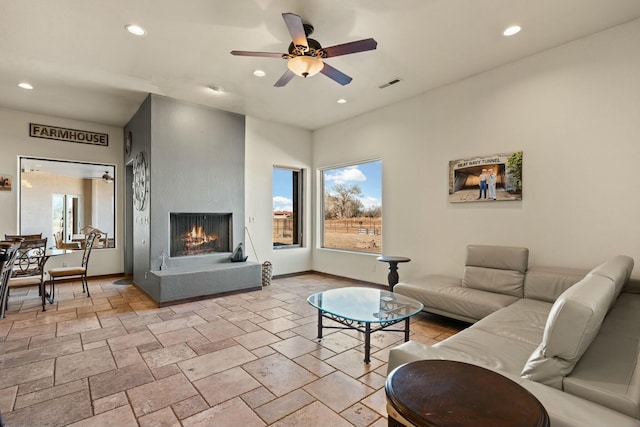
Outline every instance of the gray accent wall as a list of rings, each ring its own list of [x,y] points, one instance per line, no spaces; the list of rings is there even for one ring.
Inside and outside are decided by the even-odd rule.
[[[154,94],[150,94],[124,129],[124,136],[131,130],[133,138],[132,150],[125,162],[128,166],[140,151],[144,151],[149,167],[149,198],[143,211],[133,210],[132,220],[133,248],[133,281],[156,300],[160,300],[160,289],[149,273],[150,270],[158,270],[161,262],[160,257],[162,253],[169,254],[169,213],[174,212],[233,212],[232,248],[244,241],[244,196],[245,116],[180,101]],[[228,258],[231,253],[167,259],[167,265],[185,267],[220,261],[221,257]]]

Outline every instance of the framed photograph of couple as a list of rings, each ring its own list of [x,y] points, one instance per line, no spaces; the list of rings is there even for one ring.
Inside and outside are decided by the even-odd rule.
[[[505,201],[517,201],[522,200],[522,165],[523,151],[510,152],[449,161],[449,202],[482,202]]]

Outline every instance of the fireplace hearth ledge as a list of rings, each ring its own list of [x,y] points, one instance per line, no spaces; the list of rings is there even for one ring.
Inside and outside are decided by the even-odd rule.
[[[232,292],[258,290],[262,288],[261,275],[261,264],[249,261],[238,263],[228,261],[188,266],[171,267],[165,270],[150,270],[150,278],[159,289],[157,304],[163,304],[188,299],[213,296],[217,294],[226,294]]]

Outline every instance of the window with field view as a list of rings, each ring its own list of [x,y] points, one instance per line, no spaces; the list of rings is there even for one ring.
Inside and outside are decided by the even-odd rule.
[[[335,168],[322,170],[323,201],[323,221],[322,246],[327,248],[376,253],[382,253],[382,162],[378,160],[366,162]]]
[[[302,179],[303,175],[300,169],[289,168],[276,166],[273,170],[273,228],[272,235],[274,248],[296,247],[302,245]]]

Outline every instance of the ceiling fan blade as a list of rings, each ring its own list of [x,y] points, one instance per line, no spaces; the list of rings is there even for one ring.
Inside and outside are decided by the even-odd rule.
[[[287,55],[286,54],[270,52],[258,52],[242,51],[238,51],[234,50],[230,52],[232,55],[241,56],[263,57],[282,58]]]
[[[343,86],[349,84],[352,80],[352,78],[333,67],[329,65],[325,61],[323,69],[320,72]]]
[[[286,25],[292,38],[293,44],[296,46],[303,46],[308,48],[308,44],[306,35],[303,24],[301,19],[298,15],[291,13],[283,13],[282,15]]]
[[[332,46],[321,49],[325,52],[327,58],[332,57],[349,54],[366,51],[373,50],[377,48],[377,42],[372,38]]]
[[[287,69],[287,70],[274,85],[276,87],[282,87],[286,85],[295,75],[291,70]]]

